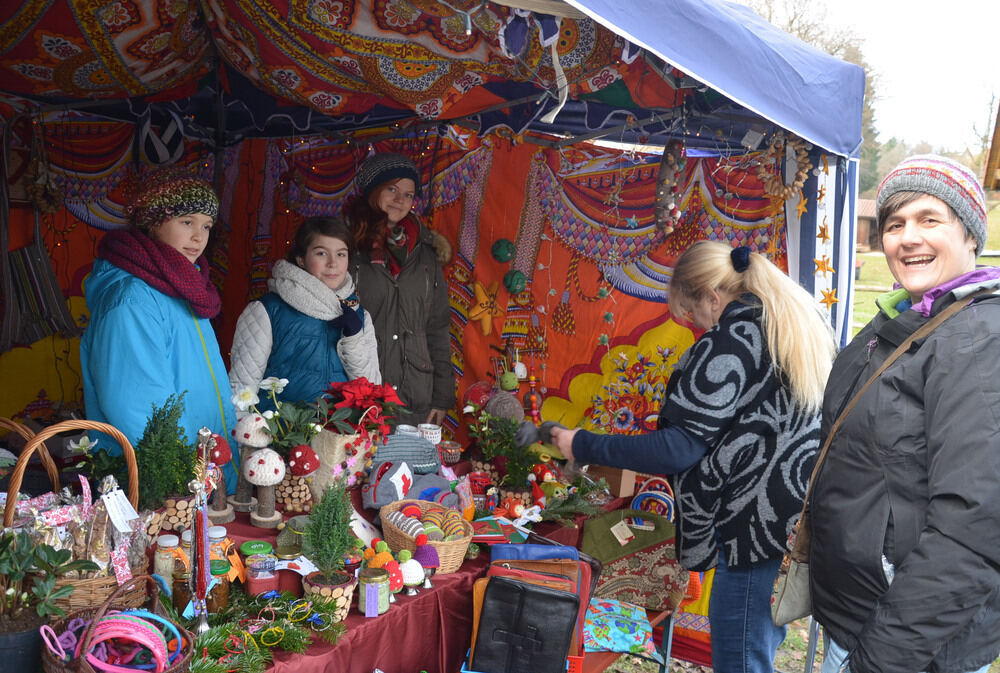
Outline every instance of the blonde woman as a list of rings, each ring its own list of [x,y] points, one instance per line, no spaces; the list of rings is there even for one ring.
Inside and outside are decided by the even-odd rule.
[[[638,436],[600,435],[580,430],[553,429],[553,440],[565,456],[581,464],[594,463],[671,476],[678,510],[678,554],[681,565],[692,571],[716,570],[709,608],[713,667],[717,673],[771,673],[774,654],[784,638],[785,628],[773,625],[768,604],[786,541],[799,512],[819,445],[821,399],[836,349],[832,331],[812,297],[764,257],[744,247],[733,248],[721,242],[701,241],[691,246],[678,260],[668,289],[672,313],[706,331],[682,357],[669,380],[656,432]]]

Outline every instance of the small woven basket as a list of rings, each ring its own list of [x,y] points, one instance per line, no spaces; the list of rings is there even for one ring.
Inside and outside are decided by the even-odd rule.
[[[438,445],[439,454],[443,463],[448,464],[455,464],[461,460],[462,447],[458,442],[446,440],[440,442]]]
[[[81,652],[88,652],[99,620],[112,608],[122,605],[121,599],[126,595],[137,590],[143,599],[139,605],[150,599],[149,611],[166,619],[170,619],[159,599],[159,590],[151,575],[136,576],[118,588],[99,605],[74,611],[51,624],[52,630],[57,634],[64,632],[72,619],[77,618],[89,621],[89,626],[83,636]],[[45,673],[98,673],[83,656],[71,661],[60,660],[48,647],[42,647],[42,662]],[[183,641],[181,656],[165,669],[163,673],[185,673],[189,670],[193,654],[194,635],[179,624],[175,623]]]
[[[385,518],[390,512],[397,511],[408,505],[417,505],[423,512],[433,508],[437,509],[442,507],[429,501],[405,499],[396,501],[384,506],[380,509],[383,537],[394,553],[406,548],[412,552],[416,550],[414,538],[405,534],[396,526]],[[434,547],[438,553],[440,564],[436,574],[448,574],[456,572],[462,563],[472,538],[473,530],[471,524],[463,518],[462,522],[465,535],[460,539],[448,541],[429,541],[428,544]]]
[[[44,446],[44,441],[63,432],[74,430],[91,430],[103,432],[115,439],[122,446],[127,465],[129,481],[128,498],[134,508],[138,503],[138,472],[134,450],[128,439],[114,426],[94,421],[78,420],[67,420],[48,427],[29,438],[19,457],[10,477],[7,501],[4,513],[4,527],[10,527],[13,522],[17,497],[29,459],[37,449],[44,465],[52,460]],[[89,608],[100,604],[113,594],[118,595],[115,608],[138,607],[145,599],[145,591],[142,585],[134,586],[131,591],[120,592],[116,577],[111,574],[103,577],[80,579],[61,577],[56,580],[56,587],[73,586],[74,590],[69,596],[56,600],[55,604],[67,611]],[[148,561],[144,559],[141,566],[132,568],[133,573],[145,573],[148,568]],[[53,481],[54,488],[58,491],[59,483],[57,474]]]

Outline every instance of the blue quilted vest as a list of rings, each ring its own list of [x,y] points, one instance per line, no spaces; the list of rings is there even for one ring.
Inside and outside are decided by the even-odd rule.
[[[341,330],[326,321],[311,317],[291,307],[275,293],[269,293],[260,298],[270,318],[273,343],[264,376],[269,377],[287,378],[290,382],[278,397],[280,401],[299,402],[313,402],[326,392],[331,382],[342,382],[347,380],[343,365],[337,353],[336,346],[341,337]],[[265,403],[263,394],[260,402]]]

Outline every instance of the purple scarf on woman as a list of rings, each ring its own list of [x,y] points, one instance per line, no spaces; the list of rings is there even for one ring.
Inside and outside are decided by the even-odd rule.
[[[213,318],[221,311],[221,300],[216,288],[210,281],[207,260],[203,254],[194,265],[181,253],[169,245],[150,237],[135,229],[122,229],[108,232],[99,244],[98,256],[140,279],[166,295],[187,300],[199,318]]]

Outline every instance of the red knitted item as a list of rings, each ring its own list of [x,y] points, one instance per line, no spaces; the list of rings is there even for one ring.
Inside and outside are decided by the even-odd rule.
[[[217,290],[210,280],[207,260],[203,254],[197,264],[192,264],[183,254],[166,244],[150,237],[135,229],[109,231],[100,242],[98,256],[139,278],[166,295],[187,300],[199,318],[213,318],[221,311],[221,301]]]

